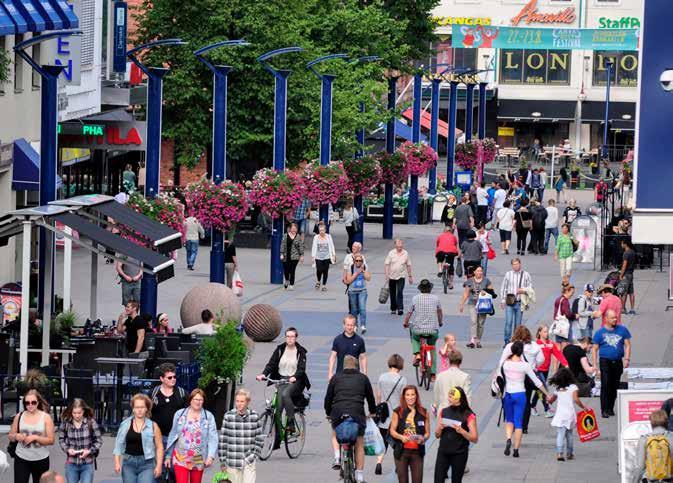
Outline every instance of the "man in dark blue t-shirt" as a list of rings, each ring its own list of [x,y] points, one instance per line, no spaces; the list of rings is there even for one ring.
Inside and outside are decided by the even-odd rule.
[[[335,337],[333,343],[329,361],[328,380],[334,375],[343,372],[343,360],[346,355],[350,355],[358,359],[360,371],[365,374],[367,373],[367,364],[365,343],[363,338],[356,334],[356,318],[350,314],[345,316],[343,322],[344,332]]]
[[[596,377],[601,377],[601,391],[600,396],[602,417],[614,416],[614,406],[623,369],[629,367],[631,347],[630,341],[631,335],[627,328],[622,325],[617,325],[617,313],[612,310],[607,310],[605,315],[607,323],[594,334],[592,351],[594,364],[599,361]]]

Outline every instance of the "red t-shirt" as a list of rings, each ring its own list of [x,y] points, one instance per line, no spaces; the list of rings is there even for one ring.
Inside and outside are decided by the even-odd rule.
[[[604,296],[600,304],[599,309],[602,314],[602,326],[606,325],[606,312],[609,310],[613,310],[617,315],[617,324],[621,324],[621,318],[622,304],[620,298],[613,294],[609,294]]]
[[[457,240],[456,236],[450,232],[444,232],[437,237],[436,244],[436,249],[435,254],[440,252],[449,253],[458,253]]]

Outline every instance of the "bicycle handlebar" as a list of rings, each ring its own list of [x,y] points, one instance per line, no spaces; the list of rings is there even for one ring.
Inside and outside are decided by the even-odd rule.
[[[282,379],[274,379],[266,377],[260,382],[270,382],[270,383],[279,385],[290,384],[289,380],[281,378]]]

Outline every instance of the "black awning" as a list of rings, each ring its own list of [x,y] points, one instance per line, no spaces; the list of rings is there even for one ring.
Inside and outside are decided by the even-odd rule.
[[[10,214],[6,214],[0,218],[0,247],[6,246],[9,239],[18,234],[22,233],[23,228],[21,222],[17,220],[14,216]]]
[[[576,101],[539,100],[499,99],[497,117],[500,119],[514,119],[547,121],[567,121],[575,119]]]
[[[610,121],[610,127],[612,130],[631,131],[635,131],[635,121],[631,120],[614,119]]]
[[[168,253],[174,250],[180,249],[182,245],[181,233],[175,231],[168,226],[151,219],[139,213],[125,205],[113,200],[100,204],[92,205],[89,209],[111,218],[130,229],[138,232],[149,239],[150,243],[161,253]]]
[[[84,236],[96,243],[117,253],[131,258],[143,264],[144,268],[149,269],[154,272],[157,278],[157,282],[161,282],[174,276],[174,260],[158,253],[148,248],[138,245],[106,230],[82,217],[73,213],[64,213],[53,216],[53,219],[60,222],[69,227],[78,231],[80,236]]]
[[[609,109],[609,118],[611,121],[616,120],[635,120],[635,116],[636,104],[631,102],[610,102]],[[588,102],[584,102],[582,106],[582,122],[603,122],[605,118],[605,102],[592,101]],[[622,116],[631,116],[626,119]]]

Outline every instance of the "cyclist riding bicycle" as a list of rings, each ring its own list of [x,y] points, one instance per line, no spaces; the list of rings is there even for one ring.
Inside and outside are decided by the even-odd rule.
[[[435,254],[438,267],[438,272],[437,277],[442,278],[444,263],[448,263],[449,284],[449,288],[453,290],[454,262],[454,258],[458,256],[460,252],[458,246],[458,241],[453,232],[453,224],[447,224],[444,229],[444,231],[436,238],[436,245]]]
[[[332,427],[337,435],[341,434],[343,428],[357,424],[357,438],[355,442],[355,452],[356,482],[364,481],[364,470],[365,458],[363,438],[366,426],[365,399],[368,405],[370,414],[374,414],[376,409],[376,402],[371,384],[367,376],[359,371],[357,359],[349,354],[344,359],[343,372],[335,375],[330,380],[325,397],[324,404],[325,413],[331,421]],[[340,469],[339,453],[336,453],[333,468]],[[341,441],[351,443],[354,441]],[[343,424],[342,428],[338,427]]]
[[[421,337],[426,339],[428,345],[434,346],[437,340],[439,332],[439,328],[443,325],[443,311],[438,297],[431,293],[433,285],[429,280],[423,279],[418,286],[418,290],[422,293],[415,295],[412,299],[412,303],[411,308],[405,317],[403,325],[406,328],[410,327],[412,342],[412,350],[415,356],[414,365],[418,365],[420,361],[420,341]],[[433,353],[432,362],[432,381],[434,381],[436,372],[436,355]]]
[[[298,332],[296,328],[290,327],[285,332],[286,342],[277,346],[263,372],[256,377],[261,381],[267,378],[276,379],[287,379],[289,383],[278,387],[279,411],[285,410],[288,422],[286,430],[290,432],[295,432],[295,403],[303,398],[303,389],[310,389],[310,383],[306,371],[306,349],[297,342]]]

